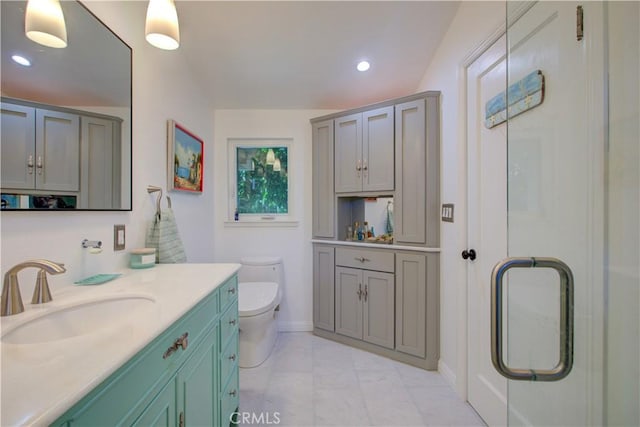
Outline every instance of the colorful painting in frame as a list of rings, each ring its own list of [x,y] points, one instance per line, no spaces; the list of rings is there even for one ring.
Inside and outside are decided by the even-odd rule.
[[[202,193],[203,189],[203,180],[204,170],[203,155],[204,141],[173,120],[168,120],[168,189],[176,191],[184,191],[192,193]]]

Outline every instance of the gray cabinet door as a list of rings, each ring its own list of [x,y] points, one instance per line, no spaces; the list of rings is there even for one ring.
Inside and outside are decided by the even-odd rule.
[[[335,267],[336,293],[335,331],[340,334],[348,336],[353,338],[362,339],[362,296],[361,292],[363,288],[362,279],[362,271],[357,269],[342,267]]]
[[[396,252],[396,350],[426,359],[426,369],[437,369],[439,354],[439,253],[424,254],[407,252]]]
[[[426,175],[425,104],[425,99],[421,99],[395,105],[395,150],[396,154],[395,179],[396,189],[394,203],[394,219],[395,223],[394,236],[395,241],[403,243],[426,244],[425,224],[426,218],[426,195],[425,191]]]
[[[362,160],[362,190],[367,191],[394,191],[394,110],[393,106],[389,106],[362,113],[363,133]]]
[[[117,125],[114,121],[100,118],[83,116],[81,120],[82,165],[81,170],[82,194],[80,203],[82,208],[96,209],[111,209],[120,207],[120,177],[121,151],[119,134],[116,130]]]
[[[79,191],[80,187],[80,133],[79,116],[62,112],[36,109],[36,189],[59,191]]]
[[[0,137],[1,159],[1,183],[3,188],[20,189],[33,189],[35,185],[35,164],[36,160],[35,145],[35,108],[5,103],[1,103]]]
[[[323,245],[313,245],[313,305],[314,327],[330,331],[334,331],[335,305],[334,301],[335,291],[335,284],[334,247]]]
[[[426,254],[396,253],[396,350],[420,357],[426,357],[426,313],[427,307]]]
[[[362,187],[362,114],[359,113],[335,119],[335,193],[361,191]]]
[[[319,238],[335,238],[335,213],[334,182],[334,124],[333,120],[327,120],[325,121],[312,124],[313,174],[313,223],[312,228],[313,236]]]
[[[394,326],[394,274],[363,270],[362,275],[364,287],[363,300],[363,340],[385,347],[392,349],[394,348],[394,337],[395,333]]]

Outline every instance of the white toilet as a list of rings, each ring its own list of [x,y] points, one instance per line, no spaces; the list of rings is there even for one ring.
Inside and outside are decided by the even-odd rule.
[[[284,273],[281,257],[248,257],[240,259],[242,266],[238,274],[239,290],[238,301],[240,330],[239,335],[239,366],[245,368],[258,366],[268,358],[275,344],[277,337],[277,330],[276,313],[279,308],[284,282]]]

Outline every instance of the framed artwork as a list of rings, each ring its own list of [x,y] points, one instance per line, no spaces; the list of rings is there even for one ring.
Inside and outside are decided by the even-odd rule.
[[[203,189],[203,180],[204,170],[203,155],[204,141],[173,120],[168,120],[168,142],[167,147],[168,171],[167,169],[168,182],[167,189],[175,191],[184,191],[194,193],[202,193]]]

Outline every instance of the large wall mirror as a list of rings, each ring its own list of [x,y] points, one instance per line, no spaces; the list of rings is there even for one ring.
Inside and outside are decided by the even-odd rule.
[[[132,49],[78,1],[61,1],[67,34],[67,48],[53,48],[40,45],[25,36],[26,1],[1,1],[1,74],[2,120],[0,129],[2,210],[131,210],[132,164],[131,160],[132,98]],[[21,65],[11,58],[17,54],[30,62],[30,66]]]

